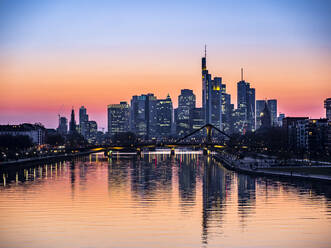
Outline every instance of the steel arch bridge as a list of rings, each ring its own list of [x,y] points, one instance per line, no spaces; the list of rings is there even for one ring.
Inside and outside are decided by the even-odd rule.
[[[169,142],[148,142],[144,143],[144,142],[133,144],[126,145],[124,144],[119,144],[109,145],[92,149],[92,150],[97,151],[104,151],[106,156],[111,156],[112,151],[124,151],[135,152],[140,155],[143,149],[167,148],[171,149],[171,154],[175,155],[175,148],[186,147],[198,148],[203,149],[205,155],[214,149],[223,149],[226,145],[226,141],[230,139],[230,136],[216,127],[211,124],[206,124],[198,129],[183,137],[181,137],[175,141]],[[206,137],[204,142],[195,142],[191,140],[187,142],[187,139],[193,136],[202,130],[206,130]],[[225,139],[220,139],[216,141],[212,141],[212,136],[213,130],[220,134]]]

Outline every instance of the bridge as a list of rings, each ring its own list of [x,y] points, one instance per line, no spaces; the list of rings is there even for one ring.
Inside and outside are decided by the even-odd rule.
[[[167,148],[171,149],[171,155],[175,155],[175,149],[181,147],[185,147],[198,148],[203,149],[203,154],[209,154],[211,150],[218,149],[225,149],[226,143],[230,138],[230,136],[216,127],[210,124],[206,124],[200,128],[174,141],[164,142],[145,142],[134,144],[116,144],[102,147],[94,148],[95,151],[104,151],[106,156],[111,156],[113,151],[126,151],[135,152],[139,155],[144,149]],[[199,142],[190,140],[188,142],[188,138],[192,137],[191,138],[199,132],[205,130],[206,132],[206,136],[203,142]],[[220,135],[221,139],[213,140],[212,132],[215,131]]]

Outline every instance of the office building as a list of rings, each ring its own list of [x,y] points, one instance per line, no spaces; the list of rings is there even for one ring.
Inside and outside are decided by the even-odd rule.
[[[268,101],[267,99],[267,104],[270,112],[271,120],[271,125],[274,126],[278,126],[277,113],[277,100],[275,99],[269,99]]]
[[[221,130],[229,134],[232,132],[232,120],[231,115],[233,110],[233,106],[231,103],[231,95],[226,93],[226,85],[224,84],[222,84],[222,97],[221,110],[222,116],[221,120],[222,120]]]
[[[181,136],[189,134],[191,130],[190,116],[192,111],[195,107],[196,103],[196,97],[193,92],[192,90],[187,89],[183,89],[182,88],[181,93],[178,97],[178,107],[175,111],[176,132],[177,136]]]
[[[281,127],[282,127],[283,121],[284,117],[285,119],[285,114],[284,113],[280,113],[278,117],[278,126]]]
[[[246,82],[243,78],[243,69],[241,69],[241,79],[242,80],[237,83],[237,98],[238,120],[237,118],[238,123],[236,123],[237,129],[236,131],[241,133],[245,133],[248,131],[255,131],[255,89],[250,87],[250,83]]]
[[[112,136],[117,133],[121,133],[129,131],[129,114],[130,110],[129,105],[127,102],[120,102],[120,104],[110,104],[107,109],[108,111],[108,134]]]
[[[327,98],[324,102],[324,106],[326,110],[326,117],[330,122],[331,120],[331,98]]]
[[[261,115],[263,110],[264,110],[266,102],[265,100],[256,100],[256,130],[258,130],[261,126]]]
[[[204,117],[203,108],[194,108],[191,112],[191,118],[190,116],[191,124],[191,130],[192,132],[195,131],[203,126],[204,126],[205,121]],[[199,134],[202,135],[202,134],[203,133]]]
[[[211,74],[209,74],[207,69],[206,62],[206,48],[205,50],[205,55],[202,59],[202,105],[204,116],[205,124],[211,124],[215,126],[220,129],[222,129],[222,114],[221,110],[222,98],[222,77],[216,77],[212,80]]]
[[[172,101],[169,95],[169,93],[166,98],[157,100],[156,109],[156,136],[160,138],[163,138],[168,137],[171,135],[171,131],[173,119],[172,118],[173,112],[173,108]]]
[[[152,94],[145,94],[147,95],[133,96],[131,100],[130,117],[130,130],[136,134],[139,137],[147,140],[155,137],[157,132],[156,130],[157,126],[156,113],[156,107],[157,101],[156,97]]]
[[[17,136],[19,135],[26,136],[30,137],[33,143],[37,145],[41,145],[45,143],[45,134],[46,130],[43,126],[38,124],[34,124],[24,123],[25,124],[15,125],[0,125],[0,135],[8,135]]]
[[[67,134],[68,130],[68,122],[66,117],[63,117],[59,116],[59,124],[57,130],[57,131],[60,135],[65,136]]]
[[[95,143],[97,139],[97,133],[98,133],[97,129],[97,125],[96,121],[88,121],[87,124],[87,131],[86,138],[89,143]]]
[[[82,107],[79,110],[79,131],[81,135],[85,138],[87,138],[88,131],[87,128],[88,128],[87,124],[89,120],[88,119],[87,111],[85,107],[84,106],[80,106]]]
[[[308,131],[309,121],[308,117],[285,117],[283,120],[283,127],[285,130],[287,135],[288,143],[288,148],[290,151],[293,150],[300,150],[304,151],[308,150]]]

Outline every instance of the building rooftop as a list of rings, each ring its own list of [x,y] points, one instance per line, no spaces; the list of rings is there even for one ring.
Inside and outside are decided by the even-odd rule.
[[[0,131],[29,131],[41,129],[45,129],[45,127],[40,124],[36,124],[24,123],[23,124],[15,125],[0,125]]]

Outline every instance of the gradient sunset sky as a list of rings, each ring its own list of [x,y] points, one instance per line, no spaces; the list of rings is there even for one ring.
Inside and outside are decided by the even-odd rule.
[[[99,127],[107,127],[107,105],[121,101],[130,101],[132,95],[153,93],[159,98],[165,98],[169,92],[176,108],[178,95],[183,88],[193,89],[197,97],[197,104],[201,107],[201,60],[205,42],[207,46],[207,67],[214,76],[221,76],[232,98],[232,102],[236,104],[236,84],[240,79],[240,67],[245,69],[244,77],[256,90],[256,99],[273,98],[278,99],[278,111],[290,116],[307,116],[315,118],[325,117],[324,99],[331,96],[331,1],[313,0],[282,0],[238,1],[234,0],[202,1],[125,1],[64,1],[0,0],[0,124],[30,122],[41,122],[47,127],[57,127],[58,121],[57,113],[69,118],[71,107],[75,107],[78,122],[78,110],[81,105],[86,106],[90,119],[98,121]]]

